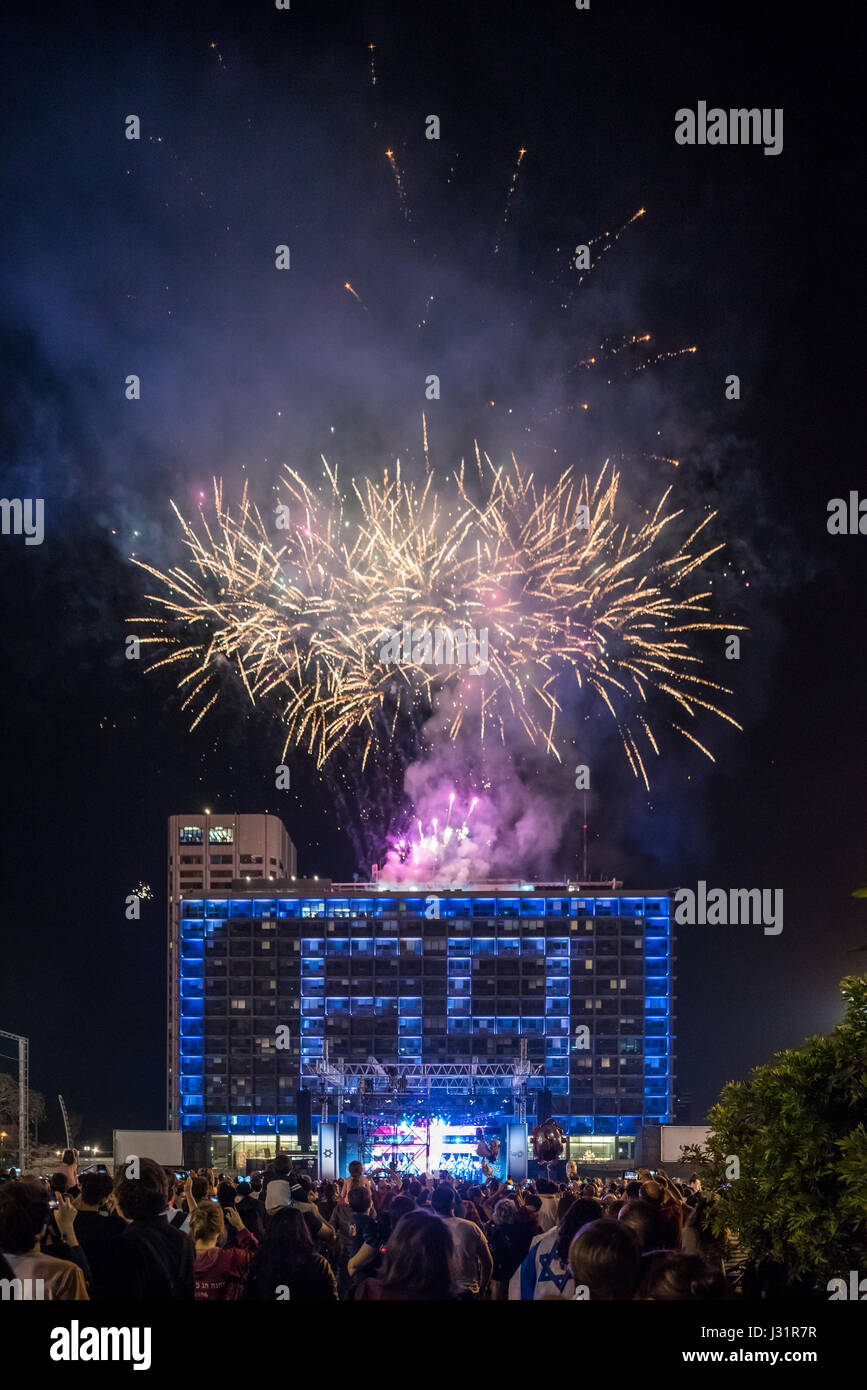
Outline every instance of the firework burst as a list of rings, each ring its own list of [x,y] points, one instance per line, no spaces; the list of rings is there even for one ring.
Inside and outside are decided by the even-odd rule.
[[[284,727],[285,747],[303,749],[321,767],[349,738],[362,735],[361,767],[408,722],[420,725],[436,709],[445,735],[509,740],[517,730],[554,757],[562,757],[559,717],[574,685],[613,718],[634,774],[649,785],[646,759],[660,750],[648,706],[669,705],[669,725],[712,758],[690,727],[702,710],[739,727],[718,701],[732,692],[703,675],[694,643],[697,633],[736,630],[709,615],[709,588],[693,587],[694,577],[722,545],[699,542],[712,513],[679,541],[683,513],[669,508],[670,488],[634,526],[620,514],[618,470],[608,462],[594,481],[567,470],[552,484],[540,485],[515,462],[498,468],[476,450],[475,466],[442,478],[429,471],[420,483],[406,480],[398,464],[378,481],[360,480],[344,493],[336,471],[325,465],[327,487],[316,492],[288,468],[275,521],[265,519],[244,490],[236,512],[224,504],[221,483],[214,484],[215,518],[195,528],[178,515],[193,565],[161,572],[137,560],[162,586],[151,600],[149,641],[168,648],[154,666],[180,668],[179,686],[195,726],[214,705],[230,666],[252,702],[272,709]],[[431,633],[486,634],[486,669],[431,662]],[[397,661],[386,639],[409,629],[413,639]]]

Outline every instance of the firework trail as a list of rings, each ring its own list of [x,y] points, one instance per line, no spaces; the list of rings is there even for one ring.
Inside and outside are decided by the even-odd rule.
[[[394,178],[403,214],[406,221],[410,221],[410,215],[406,193],[401,172],[397,164],[393,149],[386,149],[386,156],[390,165]]]
[[[508,223],[511,209],[511,203],[517,185],[520,167],[526,151],[525,147],[521,147],[518,152],[517,161],[507,194],[503,218],[503,227]],[[494,256],[499,253],[500,245],[498,241],[494,248]]]
[[[368,312],[366,304],[364,302],[355,290],[349,281],[344,282],[344,287],[360,305],[366,313]]]
[[[361,770],[407,723],[419,727],[436,708],[446,735],[507,741],[516,729],[548,754],[560,759],[558,720],[570,688],[577,688],[612,716],[634,775],[649,785],[645,758],[659,752],[647,696],[664,696],[676,714],[666,721],[710,758],[712,754],[685,725],[702,710],[740,726],[716,701],[731,692],[697,672],[702,660],[691,645],[697,633],[737,630],[708,616],[709,590],[693,591],[689,581],[722,546],[695,547],[712,512],[680,542],[674,538],[681,512],[668,510],[670,488],[635,527],[618,515],[619,472],[608,463],[593,482],[568,470],[553,484],[540,486],[515,463],[497,468],[477,450],[475,475],[462,468],[446,479],[429,472],[420,485],[404,480],[399,465],[379,481],[352,481],[350,518],[336,471],[325,466],[330,490],[324,498],[288,468],[276,524],[265,521],[245,489],[236,513],[223,503],[221,485],[215,481],[215,521],[202,517],[200,532],[178,515],[193,565],[163,573],[137,560],[162,586],[148,619],[154,634],[143,640],[169,648],[154,667],[180,667],[179,686],[195,727],[212,706],[230,669],[254,705],[264,703],[283,723],[286,749],[301,748],[321,766],[344,745],[357,747]]]
[[[377,82],[377,78],[375,64],[375,45],[371,42],[368,46],[369,56],[369,71],[371,86],[376,86]]]
[[[595,255],[591,257],[591,264],[585,269],[580,271],[576,288],[580,286],[608,252],[614,247],[626,230],[640,218],[646,215],[646,209],[641,207],[614,233],[604,232],[589,240],[586,244],[592,253],[593,249],[603,243]],[[569,263],[571,269],[575,269],[574,251],[569,253]]]

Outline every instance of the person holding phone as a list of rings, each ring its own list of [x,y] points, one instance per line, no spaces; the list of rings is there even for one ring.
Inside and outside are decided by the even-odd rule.
[[[195,1260],[194,1269],[196,1301],[234,1301],[240,1298],[253,1255],[258,1246],[257,1238],[246,1229],[235,1204],[224,1206],[206,1201],[190,1215],[190,1234],[195,1243]],[[219,1242],[226,1236],[227,1226],[234,1231],[235,1241],[220,1248]]]
[[[74,1231],[76,1212],[69,1198],[59,1197],[53,1218],[48,1187],[37,1178],[8,1181],[0,1187],[0,1260],[4,1266],[3,1277],[41,1281],[44,1299],[54,1301],[89,1300],[82,1260],[72,1258],[73,1252],[80,1253]],[[43,1247],[51,1220],[55,1219],[66,1241],[59,1240],[50,1252]]]

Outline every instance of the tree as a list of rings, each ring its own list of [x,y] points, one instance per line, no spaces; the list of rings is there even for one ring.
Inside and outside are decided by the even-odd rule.
[[[783,1266],[791,1280],[805,1281],[815,1288],[824,1287],[829,1278],[867,1267],[867,976],[847,976],[841,983],[846,1016],[828,1036],[809,1037],[800,1048],[777,1053],[769,1064],[755,1068],[745,1081],[726,1085],[707,1118],[711,1131],[706,1145],[683,1149],[683,1162],[694,1165],[711,1186],[723,1187],[735,1156],[741,1172],[711,1209],[711,1229],[719,1236],[728,1228],[737,1232],[756,1260]]]
[[[17,1079],[5,1072],[0,1071],[0,1122],[10,1135],[9,1144],[12,1148],[18,1143],[19,1091]],[[44,1096],[37,1091],[30,1089],[29,1097],[30,1120],[38,1135],[38,1124],[45,1116],[46,1109]],[[14,1146],[11,1137],[14,1131]]]

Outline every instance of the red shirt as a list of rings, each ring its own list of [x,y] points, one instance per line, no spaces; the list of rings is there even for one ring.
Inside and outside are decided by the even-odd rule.
[[[237,1232],[237,1244],[231,1247],[217,1247],[196,1253],[194,1269],[195,1285],[195,1300],[200,1301],[222,1300],[227,1301],[237,1300],[240,1296],[244,1280],[250,1264],[253,1252],[258,1244],[256,1238],[248,1231]]]

